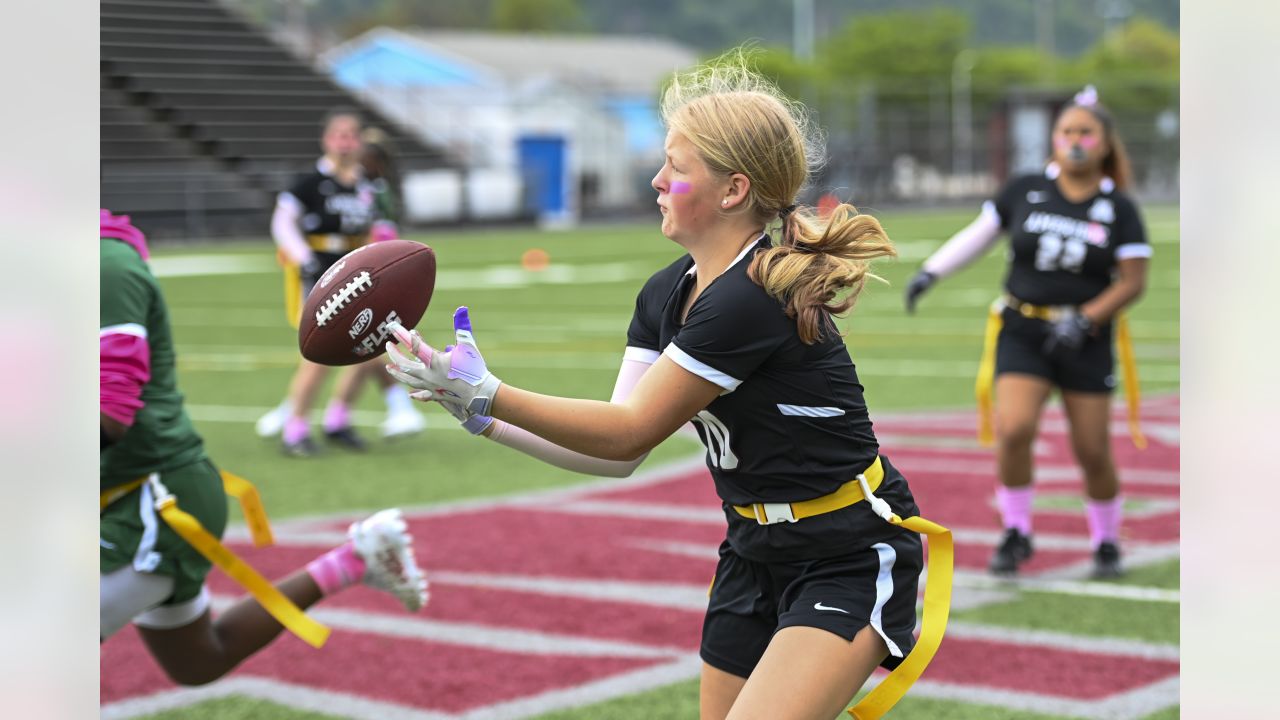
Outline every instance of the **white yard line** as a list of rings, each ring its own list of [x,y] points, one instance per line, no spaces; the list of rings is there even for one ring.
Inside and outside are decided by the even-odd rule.
[[[222,680],[208,686],[164,691],[156,694],[110,704],[101,709],[102,720],[121,720],[185,707],[209,700],[235,695],[265,700],[296,709],[356,720],[453,720],[456,715],[419,709],[343,692],[324,690],[314,686],[300,685],[258,677],[236,677]]]
[[[1169,661],[1180,661],[1180,648],[1176,645],[1150,643],[1136,640],[1102,637],[1088,637],[1035,629],[985,625],[953,621],[948,624],[946,636],[950,638],[982,640],[1021,646],[1051,648],[1065,651],[1140,658],[1148,660]]]
[[[393,637],[419,640],[505,652],[538,655],[656,659],[672,658],[688,651],[682,648],[670,648],[619,641],[588,638],[563,634],[461,622],[432,620],[410,615],[394,615],[320,606],[307,611],[309,616],[336,629]],[[222,610],[234,603],[238,598],[214,595],[213,602],[215,609]]]
[[[654,667],[639,669],[569,688],[548,691],[537,695],[499,703],[467,712],[459,716],[459,720],[513,720],[532,717],[554,711],[586,706],[654,689],[698,677],[700,673],[702,662],[696,653],[688,653],[675,661]]]
[[[1120,695],[1098,700],[1074,700],[1034,693],[971,685],[960,685],[922,679],[913,686],[908,697],[925,698],[997,707],[1042,715],[1057,715],[1085,720],[1135,720],[1177,704],[1179,697],[1178,678],[1171,678]],[[878,684],[884,678],[876,675],[868,684],[868,688]]]

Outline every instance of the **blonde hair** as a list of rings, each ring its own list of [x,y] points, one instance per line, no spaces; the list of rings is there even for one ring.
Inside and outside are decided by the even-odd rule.
[[[689,140],[712,173],[727,176],[738,172],[750,179],[750,189],[744,201],[727,213],[749,213],[764,226],[781,217],[781,243],[755,255],[748,272],[752,280],[785,305],[787,316],[795,318],[801,341],[811,344],[822,338],[824,328],[834,326],[830,316],[850,310],[869,275],[869,265],[874,258],[897,255],[891,242],[876,219],[860,214],[850,205],[840,204],[825,221],[807,208],[797,208],[795,199],[822,159],[822,138],[803,105],[785,98],[775,85],[752,70],[750,51],[740,47],[688,72],[676,74],[662,95],[661,112],[665,126]]]

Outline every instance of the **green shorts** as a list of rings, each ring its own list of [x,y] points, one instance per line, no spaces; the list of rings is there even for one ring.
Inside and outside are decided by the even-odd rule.
[[[172,577],[175,581],[173,594],[161,605],[173,605],[188,601],[198,596],[212,564],[167,526],[154,507],[154,496],[147,482],[140,487],[117,500],[100,513],[100,574],[106,574],[128,564],[138,571]],[[227,500],[219,471],[209,459],[202,459],[197,462],[160,473],[159,480],[175,496],[179,508],[193,516],[215,537],[222,538],[228,515]]]

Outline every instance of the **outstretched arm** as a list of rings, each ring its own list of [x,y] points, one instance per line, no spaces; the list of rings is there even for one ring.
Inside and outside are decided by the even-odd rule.
[[[987,252],[995,243],[999,236],[1001,227],[1000,218],[993,203],[989,202],[984,203],[981,213],[975,220],[954,235],[922,264],[922,269],[940,278],[946,277],[963,268]]]
[[[647,456],[647,452],[632,460],[606,460],[570,450],[548,441],[520,427],[502,420],[496,420],[482,433],[492,441],[511,448],[554,466],[575,472],[598,476],[622,478],[630,476]],[[649,363],[624,358],[618,375],[610,403],[625,402],[640,379],[650,367]]]
[[[1001,227],[1000,218],[993,203],[987,202],[976,219],[953,236],[924,262],[921,269],[909,282],[905,291],[905,304],[908,312],[912,314],[919,299],[939,280],[961,269],[988,251],[998,238]]]
[[[448,352],[438,352],[396,323],[390,326],[399,341],[408,346],[413,355],[406,356],[388,342],[389,372],[399,380],[419,390],[412,395],[459,407],[474,415],[488,415],[525,430],[557,446],[597,459],[629,462],[637,460],[684,424],[722,392],[722,388],[684,369],[663,355],[639,377],[634,390],[620,402],[606,402],[546,396],[505,385],[490,373],[476,346],[464,307],[454,316],[458,345]]]

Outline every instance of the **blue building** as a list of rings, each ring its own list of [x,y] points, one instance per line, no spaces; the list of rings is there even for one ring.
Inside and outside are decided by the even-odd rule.
[[[664,39],[622,36],[530,35],[448,31],[443,32],[378,28],[329,51],[324,58],[337,82],[432,142],[447,147],[468,166],[505,189],[516,210],[534,211],[547,222],[573,222],[581,213],[634,207],[650,200],[648,181],[661,163],[663,134],[657,108],[659,87],[672,72],[695,64],[695,52]],[[492,201],[500,194],[490,187],[474,191],[477,201]]]

